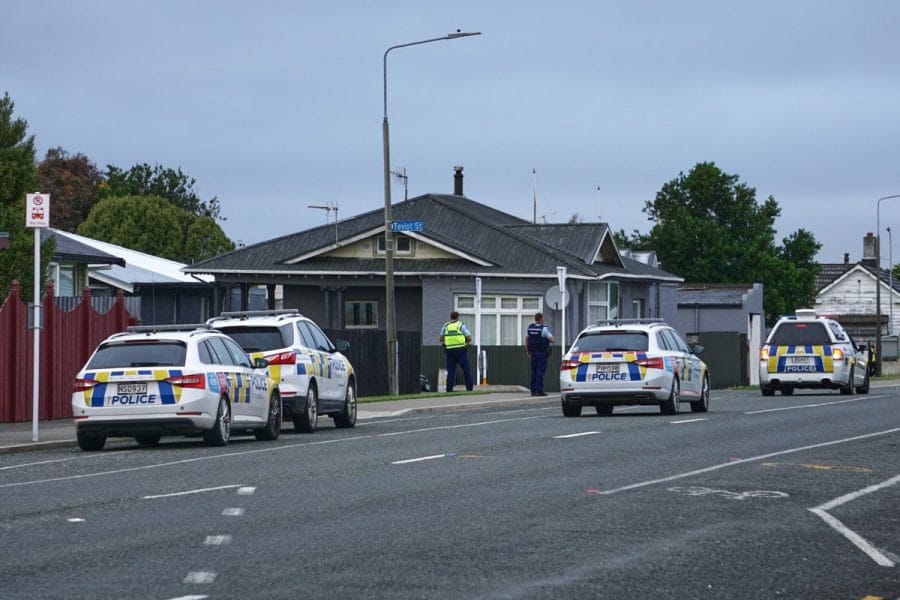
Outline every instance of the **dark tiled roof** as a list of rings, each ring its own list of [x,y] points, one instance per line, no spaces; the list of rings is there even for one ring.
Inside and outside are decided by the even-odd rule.
[[[820,265],[821,269],[820,273],[816,281],[817,291],[819,292],[824,288],[833,283],[839,278],[849,271],[855,268],[860,267],[874,276],[876,272],[875,266],[865,261],[861,261],[857,263],[848,264],[844,263],[826,263]],[[880,280],[886,285],[892,286],[894,290],[900,292],[900,282],[897,277],[892,277],[889,269],[885,268],[880,268]]]
[[[393,221],[422,221],[425,229],[419,235],[489,265],[483,266],[464,258],[441,260],[407,260],[395,256],[394,272],[445,273],[547,274],[556,272],[557,266],[566,266],[570,275],[592,277],[610,273],[675,281],[680,280],[676,275],[624,258],[625,268],[589,263],[609,226],[605,224],[537,225],[461,196],[434,194],[426,194],[392,205]],[[226,274],[271,272],[286,273],[316,273],[335,272],[384,273],[384,261],[380,258],[333,258],[325,256],[334,246],[335,225],[323,225],[249,246],[191,265],[184,272]],[[337,223],[337,238],[346,242],[377,231],[385,226],[383,210],[377,209]]]
[[[56,240],[56,248],[53,256],[58,259],[87,264],[101,264],[118,265],[124,267],[126,264],[124,259],[107,253],[62,235],[56,235],[52,229],[43,229],[41,232],[41,241],[52,238]]]

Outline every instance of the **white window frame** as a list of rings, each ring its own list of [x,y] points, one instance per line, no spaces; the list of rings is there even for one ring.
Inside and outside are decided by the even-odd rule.
[[[482,294],[481,316],[495,316],[494,344],[484,344],[484,331],[482,331],[482,345],[511,345],[509,344],[501,344],[501,317],[515,316],[516,320],[516,335],[513,345],[519,346],[523,345],[525,330],[532,321],[535,313],[543,311],[543,297],[539,295],[493,294]],[[459,313],[461,319],[467,326],[472,334],[474,343],[476,316],[474,304],[474,294],[455,294],[454,299],[454,310]],[[501,308],[501,299],[516,299],[516,308]],[[471,303],[471,307],[460,307],[460,299],[469,300],[465,304]],[[486,307],[485,299],[493,299],[494,307]],[[536,304],[537,308],[525,307],[526,300]]]
[[[620,289],[619,282],[615,281],[601,281],[587,283],[585,315],[586,321],[590,324],[599,320],[613,320],[619,318],[619,311]],[[591,289],[599,289],[604,286],[606,290],[605,300],[591,300]],[[605,308],[607,316],[603,319],[596,319],[591,316],[591,312],[592,308]],[[614,303],[610,300],[614,295],[615,297]],[[613,295],[613,288],[615,288],[615,292]]]
[[[413,256],[415,253],[415,240],[408,236],[396,233],[392,235],[392,240],[394,244],[394,256]],[[383,256],[385,255],[385,237],[384,234],[377,236],[375,247],[376,255]],[[408,241],[409,245],[408,249],[400,249],[398,243],[400,239]]]
[[[378,312],[378,302],[375,300],[364,300],[354,299],[352,300],[344,300],[343,313],[344,327],[348,329],[377,329],[379,317]],[[355,304],[365,305],[370,304],[374,306],[374,323],[370,324],[351,324],[346,317],[348,305]]]

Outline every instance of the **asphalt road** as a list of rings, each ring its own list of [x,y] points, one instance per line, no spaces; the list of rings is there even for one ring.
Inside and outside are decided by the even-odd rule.
[[[557,399],[511,407],[442,411],[362,422],[353,430],[337,430],[325,419],[317,433],[302,436],[287,429],[277,443],[240,438],[224,449],[207,448],[194,440],[172,440],[150,450],[115,441],[101,454],[64,449],[0,456],[0,598],[22,598],[754,598],[868,599],[900,597],[900,388],[874,388],[868,396],[810,393],[764,398],[757,392],[714,391],[710,413],[664,416],[649,407],[620,409],[610,418],[586,410],[581,418],[563,418]]]

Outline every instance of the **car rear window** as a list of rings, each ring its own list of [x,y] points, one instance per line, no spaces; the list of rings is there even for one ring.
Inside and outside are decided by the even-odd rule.
[[[234,326],[217,328],[232,338],[242,347],[245,352],[255,352],[279,349],[291,346],[292,340],[289,336],[289,326],[284,328],[276,326]]]
[[[170,366],[185,366],[186,346],[183,342],[173,341],[142,341],[138,342],[113,343],[101,345],[91,359],[86,367],[88,369],[101,369]]]
[[[780,346],[797,345],[828,345],[832,343],[824,323],[818,322],[783,322],[777,326],[770,339],[769,344]]]
[[[578,338],[569,351],[584,352],[627,351],[646,351],[648,347],[648,336],[646,332],[640,331],[602,331],[604,332],[587,333]]]

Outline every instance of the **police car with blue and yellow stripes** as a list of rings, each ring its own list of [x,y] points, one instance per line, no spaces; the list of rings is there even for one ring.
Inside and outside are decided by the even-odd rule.
[[[580,416],[583,406],[594,406],[598,414],[609,415],[618,405],[658,405],[663,414],[676,414],[682,402],[688,402],[693,412],[707,412],[709,408],[710,382],[708,367],[699,357],[703,350],[702,346],[687,344],[673,328],[657,320],[626,319],[598,323],[585,329],[579,334],[562,361],[560,373],[560,387],[563,414],[568,417]]]
[[[261,440],[274,440],[279,437],[282,419],[282,407],[278,385],[265,373],[268,365],[264,358],[252,361],[239,345],[227,336],[205,325],[131,327],[127,332],[114,334],[101,342],[76,377],[72,397],[73,416],[79,445],[85,451],[102,450],[108,437],[133,437],[141,445],[156,445],[163,435],[201,435],[207,445],[222,446],[228,443],[233,432],[248,431]]]
[[[784,395],[791,395],[798,388],[838,389],[843,394],[868,393],[870,384],[868,369],[868,346],[863,343],[857,344],[846,330],[835,319],[817,314],[814,309],[799,309],[794,314],[780,317],[760,351],[759,371],[762,396],[772,396],[778,390]]]

